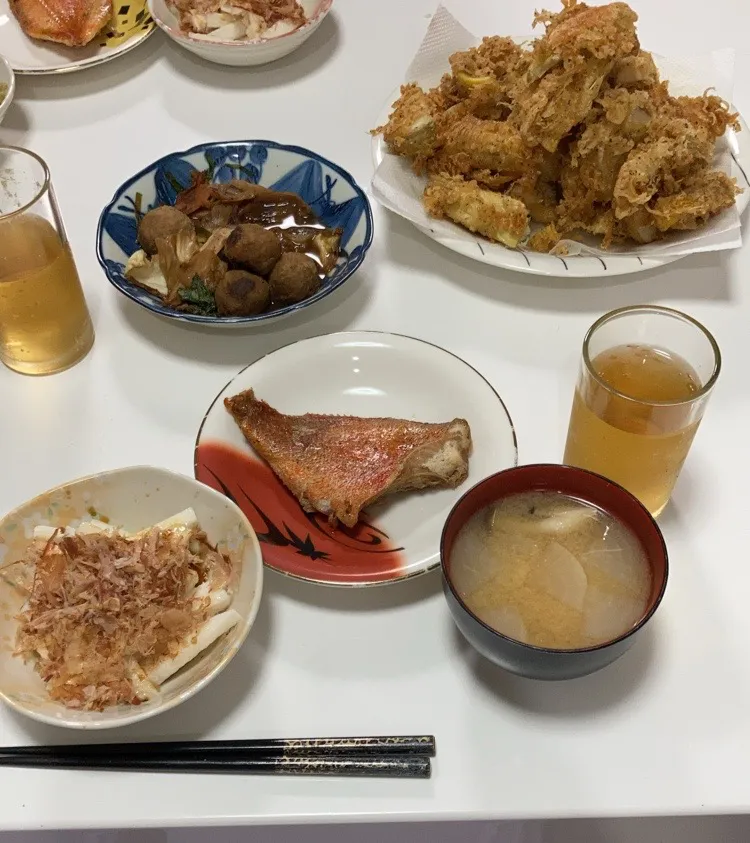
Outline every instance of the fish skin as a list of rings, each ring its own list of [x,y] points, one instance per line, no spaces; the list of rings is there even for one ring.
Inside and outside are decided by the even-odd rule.
[[[112,0],[10,0],[10,8],[26,35],[34,39],[51,41],[73,47],[84,46],[94,39],[97,35],[112,18],[113,9]]]
[[[266,461],[284,484],[297,498],[305,511],[318,511],[327,515],[332,525],[339,521],[351,528],[357,523],[361,510],[386,494],[431,486],[456,487],[467,478],[471,437],[469,425],[463,418],[444,423],[428,423],[399,419],[310,414],[296,416],[283,414],[256,397],[251,389],[224,400],[226,407],[255,451]],[[453,453],[448,470],[438,473],[425,464],[446,447]]]

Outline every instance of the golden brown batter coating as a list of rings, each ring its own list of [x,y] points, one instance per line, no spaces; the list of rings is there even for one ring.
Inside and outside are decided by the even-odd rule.
[[[670,231],[698,227],[734,203],[737,190],[734,180],[712,169],[716,143],[728,129],[739,130],[738,117],[721,98],[708,92],[699,97],[672,97],[666,81],[662,81],[651,54],[641,50],[635,28],[637,14],[623,1],[595,7],[572,0],[563,0],[563,10],[556,14],[543,11],[534,20],[545,25],[545,34],[527,47],[500,36],[485,38],[477,47],[452,55],[449,70],[436,88],[424,92],[415,84],[405,85],[388,123],[379,129],[392,152],[409,158],[416,172],[430,176],[423,200],[429,213],[452,220],[474,232],[513,247],[522,242],[528,218],[569,237],[579,233],[600,236],[605,249],[613,242],[649,243]],[[533,241],[535,249],[555,240],[549,228]]]

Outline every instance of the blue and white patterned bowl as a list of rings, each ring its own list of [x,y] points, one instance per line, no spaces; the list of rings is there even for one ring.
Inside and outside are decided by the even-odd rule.
[[[187,322],[223,325],[266,322],[297,311],[325,297],[343,284],[362,263],[373,238],[373,220],[368,198],[349,173],[326,159],[306,149],[263,140],[247,140],[204,144],[162,158],[142,170],[123,184],[101,214],[97,232],[97,256],[110,282],[123,294],[154,313]],[[343,228],[342,253],[335,269],[326,276],[319,291],[304,301],[259,315],[223,317],[198,315],[176,311],[164,305],[158,297],[128,280],[123,273],[129,256],[138,250],[136,213],[142,214],[161,204],[174,204],[177,193],[191,184],[191,174],[197,170],[207,171],[212,182],[223,183],[239,178],[277,190],[296,193],[306,201],[326,226]]]

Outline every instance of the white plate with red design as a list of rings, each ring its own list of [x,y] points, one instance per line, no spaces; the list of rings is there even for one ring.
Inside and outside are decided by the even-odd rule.
[[[423,573],[439,566],[439,542],[445,519],[458,498],[480,479],[517,463],[516,438],[511,419],[499,395],[484,377],[458,357],[435,345],[405,336],[375,332],[347,332],[306,339],[281,348],[250,364],[227,384],[212,403],[200,427],[195,447],[195,476],[233,499],[249,519],[259,538],[265,564],[285,575],[321,584],[341,586],[366,586],[397,582]],[[354,529],[329,527],[325,516],[305,512],[265,462],[250,448],[222,400],[249,388],[278,411],[289,414],[321,413],[410,419],[427,422],[446,422],[460,416],[470,422],[473,444],[467,480],[457,488],[406,493],[388,498],[368,509]]]

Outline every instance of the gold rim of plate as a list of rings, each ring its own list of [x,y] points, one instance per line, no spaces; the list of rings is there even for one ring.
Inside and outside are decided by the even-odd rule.
[[[13,68],[16,74],[27,75],[39,75],[62,74],[90,68],[112,60],[128,52],[146,39],[155,31],[156,25],[149,14],[145,0],[134,0],[130,3],[125,0],[113,0],[113,3],[120,3],[113,25],[108,26],[92,43],[100,49],[108,48],[107,52],[95,55],[85,59],[71,61],[66,64],[49,67],[30,68],[32,67]]]

